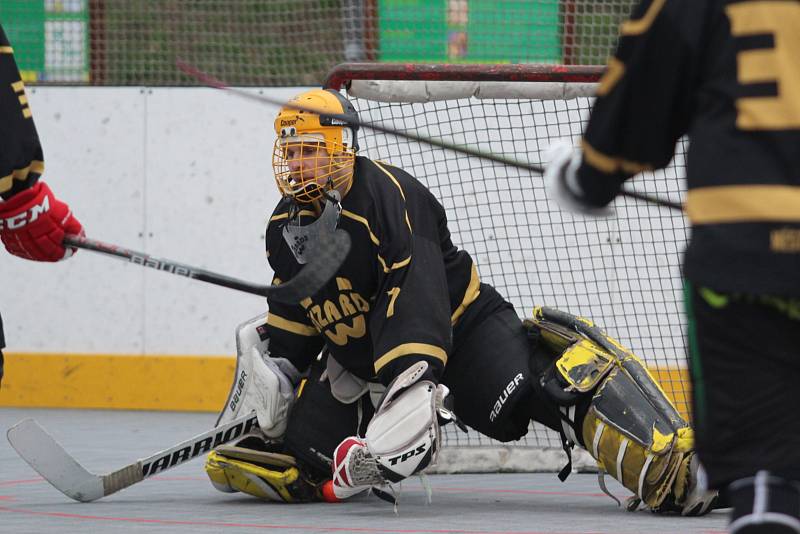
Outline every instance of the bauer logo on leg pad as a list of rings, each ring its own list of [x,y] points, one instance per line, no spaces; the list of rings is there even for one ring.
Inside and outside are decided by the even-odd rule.
[[[229,406],[231,413],[237,413],[236,410],[238,404],[241,398],[248,375],[247,371],[243,369],[240,373],[238,381],[236,383]]]
[[[501,393],[490,412],[489,419],[492,423],[496,419],[510,396],[517,388],[520,382],[524,380],[523,373],[518,373],[506,386]]]

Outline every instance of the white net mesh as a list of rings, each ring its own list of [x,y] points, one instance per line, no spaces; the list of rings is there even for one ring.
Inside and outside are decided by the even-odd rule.
[[[361,154],[399,166],[423,181],[445,206],[454,242],[473,254],[482,280],[493,285],[514,304],[520,316],[529,316],[534,305],[546,305],[590,318],[645,360],[684,415],[688,415],[688,386],[685,370],[685,323],[682,306],[681,255],[687,239],[688,227],[680,212],[621,197],[614,204],[615,216],[607,219],[587,218],[563,212],[546,197],[541,175],[364,129],[360,135]],[[593,101],[589,97],[550,100],[487,98],[462,98],[422,103],[383,102],[351,96],[362,120],[438,138],[538,165],[548,145],[556,139],[579,140]],[[685,146],[683,139],[669,169],[640,176],[626,186],[631,189],[680,203],[684,194]],[[559,435],[535,424],[524,439],[511,445],[514,450],[560,448]],[[445,431],[445,447],[479,448],[500,445],[473,432],[464,435],[451,426]],[[448,90],[444,81],[436,92],[445,95]],[[470,469],[480,469],[472,455]],[[486,461],[497,461],[496,455],[488,455]],[[564,459],[558,454],[554,467]]]

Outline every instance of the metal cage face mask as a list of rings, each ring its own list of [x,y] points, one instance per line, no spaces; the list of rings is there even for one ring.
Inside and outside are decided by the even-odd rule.
[[[358,127],[345,121],[325,114],[346,116],[357,122],[357,115],[352,105],[336,91],[316,89],[297,96],[281,109],[273,124],[277,138],[273,151],[273,168],[278,188],[282,195],[289,197],[300,203],[309,203],[320,200],[324,193],[336,189],[344,192],[351,184],[357,146],[356,138]]]
[[[325,138],[321,134],[305,134],[301,136],[292,135],[276,139],[273,152],[273,169],[278,188],[282,195],[290,197],[301,203],[310,203],[323,197],[324,192],[347,187],[352,180],[355,152],[345,144]]]

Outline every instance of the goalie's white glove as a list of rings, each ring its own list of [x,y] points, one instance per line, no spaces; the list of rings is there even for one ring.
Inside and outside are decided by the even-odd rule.
[[[269,438],[280,438],[285,433],[289,412],[294,402],[294,386],[299,382],[300,374],[288,359],[269,356],[269,339],[259,331],[266,320],[266,315],[259,315],[239,325],[236,332],[237,352],[237,364],[236,371],[227,402],[218,419],[217,425],[221,425],[234,419],[240,415],[255,411],[262,433]]]
[[[554,200],[563,210],[596,217],[608,217],[614,215],[614,210],[609,207],[599,207],[592,205],[587,201],[577,178],[577,172],[582,162],[582,155],[580,150],[573,147],[568,141],[555,141],[547,150],[547,157],[548,162],[544,174],[545,188],[549,197]]]
[[[334,451],[332,489],[337,499],[345,499],[373,487],[398,482],[421,471],[435,462],[441,442],[439,418],[454,419],[453,414],[443,406],[444,399],[449,392],[446,386],[422,379],[429,365],[423,361],[412,366],[397,377],[389,386],[380,402],[363,438],[355,436],[346,438]]]

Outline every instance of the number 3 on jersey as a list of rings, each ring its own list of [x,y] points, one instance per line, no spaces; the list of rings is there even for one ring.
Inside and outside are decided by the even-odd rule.
[[[736,2],[725,8],[730,21],[732,36],[737,37],[768,35],[773,37],[773,48],[750,48],[739,51],[737,56],[738,80],[741,85],[773,83],[777,86],[777,96],[744,97],[737,99],[737,128],[744,130],[767,130],[800,129],[800,77],[796,76],[795,62],[800,55],[800,3],[783,1]]]

